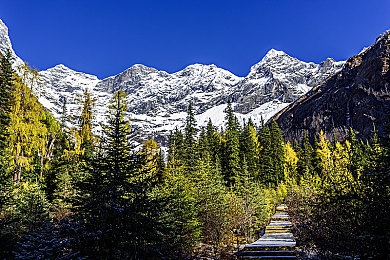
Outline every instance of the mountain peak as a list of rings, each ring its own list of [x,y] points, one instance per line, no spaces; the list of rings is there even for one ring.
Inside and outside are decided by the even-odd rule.
[[[263,58],[264,61],[271,60],[269,59],[274,59],[275,57],[282,56],[289,56],[289,55],[282,51],[276,50],[272,48],[272,49],[267,52],[267,53]]]
[[[150,73],[157,72],[158,70],[152,67],[149,67],[142,64],[134,64],[129,68],[125,71],[131,72],[146,73]]]
[[[138,64],[138,63],[133,65],[129,68],[131,69],[135,69],[144,70],[153,69],[153,68],[146,66],[142,64]]]
[[[52,69],[67,70],[73,70],[71,69],[65,65],[63,64],[57,64],[57,65],[51,68],[49,68],[49,70]]]

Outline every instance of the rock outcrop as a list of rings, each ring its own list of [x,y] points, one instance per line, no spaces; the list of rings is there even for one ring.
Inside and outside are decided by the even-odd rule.
[[[390,74],[389,70],[390,52],[390,31],[388,31],[380,36],[372,46],[366,49],[359,54],[348,59],[344,65],[343,69],[318,86],[315,87],[306,94],[274,116],[271,120],[276,120],[281,128],[286,140],[292,141],[301,139],[304,131],[308,131],[309,135],[313,135],[323,130],[330,139],[336,138],[341,141],[345,140],[348,134],[349,128],[354,129],[358,137],[366,140],[372,137],[373,123],[381,136],[384,132],[384,125],[386,120],[389,115],[390,95]]]

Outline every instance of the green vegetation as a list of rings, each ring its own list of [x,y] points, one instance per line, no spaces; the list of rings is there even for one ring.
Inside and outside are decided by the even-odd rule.
[[[387,258],[389,245],[389,140],[380,141],[374,131],[373,138],[367,144],[357,139],[352,130],[346,143],[329,142],[322,132],[312,143],[305,134],[300,145],[285,143],[276,122],[257,128],[250,119],[241,126],[234,114],[230,103],[226,110],[226,127],[218,132],[209,120],[207,127],[198,129],[193,109],[190,104],[184,131],[176,130],[171,133],[166,161],[157,143],[153,140],[145,140],[141,148],[135,149],[130,122],[126,116],[127,106],[125,93],[121,91],[115,93],[110,103],[107,125],[103,127],[103,134],[98,137],[93,134],[93,99],[87,90],[79,100],[81,108],[76,128],[66,128],[66,99],[60,123],[43,108],[31,91],[39,85],[38,74],[25,65],[20,68],[22,78],[13,72],[8,54],[0,58],[0,242],[0,259],[179,259],[199,256],[207,249],[212,257],[225,258],[241,244],[254,241],[279,203],[285,198],[289,204],[296,234],[300,245],[315,246],[321,255],[328,256],[340,255]]]
[[[328,259],[354,257],[358,257],[362,259],[388,259],[390,255],[390,217],[389,213],[390,189],[390,181],[389,177],[390,167],[389,148],[387,138],[380,144],[375,130],[371,141],[366,143],[358,140],[351,128],[348,140],[342,144],[338,142],[331,143],[326,138],[322,131],[312,147],[305,136],[301,146],[296,147],[298,158],[298,163],[295,169],[298,177],[292,180],[291,189],[287,198],[291,216],[295,224],[294,233],[298,240],[298,244],[306,249],[315,250],[320,258]]]

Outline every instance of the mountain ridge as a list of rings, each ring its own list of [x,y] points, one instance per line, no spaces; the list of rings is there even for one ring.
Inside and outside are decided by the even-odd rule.
[[[236,115],[242,120],[254,119],[255,123],[260,124],[262,119],[266,120],[278,111],[304,94],[315,85],[325,78],[341,69],[343,62],[337,62],[332,59],[328,59],[319,64],[304,62],[294,58],[282,51],[271,49],[260,61],[252,66],[247,76],[239,77],[232,73],[213,64],[192,64],[174,73],[170,73],[140,64],[135,64],[122,72],[104,79],[99,79],[94,75],[75,71],[61,64],[39,72],[41,79],[41,92],[37,94],[41,103],[58,118],[61,116],[62,104],[66,98],[70,117],[68,125],[73,126],[80,107],[77,100],[87,88],[97,100],[95,110],[96,114],[94,122],[97,126],[105,122],[105,114],[107,110],[107,103],[115,91],[121,89],[128,94],[127,99],[129,107],[128,116],[133,119],[133,128],[142,133],[147,138],[161,135],[162,144],[166,143],[169,132],[173,127],[180,127],[184,124],[187,108],[190,102],[201,121],[200,126],[205,124],[204,115],[209,115],[218,128],[224,125],[224,114],[222,109],[230,100],[234,105]],[[12,46],[8,35],[4,36],[1,39],[8,45]],[[0,30],[0,35],[9,33],[8,30]],[[1,20],[2,28],[6,28]]]

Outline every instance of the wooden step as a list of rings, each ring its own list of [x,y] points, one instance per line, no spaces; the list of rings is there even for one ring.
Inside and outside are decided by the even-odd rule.
[[[246,255],[267,256],[295,256],[296,254],[295,250],[248,250],[250,251],[242,250],[244,251],[240,251],[240,255]]]
[[[282,226],[291,227],[292,225],[293,224],[289,221],[272,221],[267,225],[270,226]]]
[[[287,211],[288,210],[287,205],[283,204],[280,205],[276,207],[276,211]]]
[[[288,233],[292,230],[288,229],[266,229],[265,232],[265,234],[274,233]]]
[[[290,251],[295,250],[295,244],[289,244],[291,245],[286,244],[282,245],[278,244],[269,244],[267,245],[261,245],[250,247],[245,247],[244,251]]]
[[[264,259],[273,260],[296,259],[296,256],[241,256],[240,259]]]
[[[290,229],[291,227],[292,226],[280,225],[268,225],[267,224],[266,229]]]
[[[296,252],[295,250],[296,242],[291,231],[292,224],[289,220],[289,217],[286,205],[282,204],[276,208],[276,212],[272,217],[270,223],[266,226],[264,235],[256,241],[250,244],[245,246],[244,249],[237,253],[238,258],[241,259],[296,259]]]

